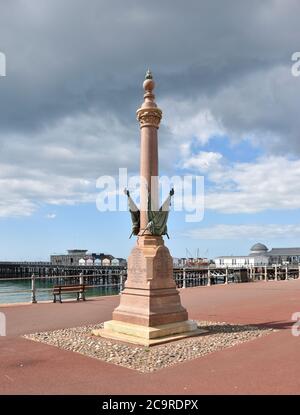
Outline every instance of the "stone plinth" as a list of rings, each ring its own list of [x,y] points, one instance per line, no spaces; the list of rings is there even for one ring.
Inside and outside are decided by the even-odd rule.
[[[167,247],[165,247],[163,239],[159,236],[146,235],[138,237],[137,244],[133,249],[128,260],[128,277],[123,291],[120,298],[120,304],[114,311],[112,320],[103,324],[105,329],[95,332],[94,334],[139,344],[150,345],[188,336],[200,334],[195,322],[188,320],[188,314],[185,308],[181,305],[180,296],[173,278],[173,267],[172,258]]]
[[[154,327],[151,327],[111,320],[104,323],[104,328],[102,329],[93,330],[93,335],[125,342],[147,346],[152,346],[173,341],[182,339],[188,337],[196,336],[208,332],[206,329],[199,329],[195,321],[188,320],[181,322],[166,324]]]
[[[120,305],[113,311],[113,320],[116,320],[146,326],[153,326],[183,321],[187,320],[187,312],[181,305],[179,294],[173,278],[173,271],[172,258],[168,250],[164,245],[163,237],[146,235],[138,237],[137,244],[133,249],[128,259],[128,276],[121,296]]]

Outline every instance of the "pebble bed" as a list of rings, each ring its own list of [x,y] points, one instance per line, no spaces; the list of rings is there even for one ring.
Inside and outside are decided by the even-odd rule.
[[[255,339],[275,331],[272,329],[247,325],[240,325],[224,323],[203,321],[197,321],[198,327],[208,330],[208,333],[201,335],[151,347],[137,346],[109,340],[91,334],[91,330],[102,328],[103,324],[83,326],[85,327],[70,328],[24,335],[23,337],[31,340],[48,344],[66,350],[80,353],[84,355],[145,373],[153,372],[163,368],[196,358]]]

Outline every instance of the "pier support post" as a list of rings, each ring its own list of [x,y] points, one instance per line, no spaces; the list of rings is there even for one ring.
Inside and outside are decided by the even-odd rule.
[[[82,271],[79,275],[79,284],[82,285],[84,284],[84,279]],[[78,298],[83,299],[83,293],[80,293],[79,295],[80,297]]]
[[[120,295],[123,289],[123,271],[121,271],[119,275],[119,293]]]
[[[288,266],[286,266],[285,270],[286,278],[284,279],[288,280]]]
[[[265,282],[268,282],[268,273],[267,266],[265,266]]]
[[[275,265],[274,275],[275,277],[275,281],[278,281],[278,274],[277,265]]]
[[[187,269],[183,268],[183,284],[182,288],[186,288],[186,270]]]
[[[209,268],[208,267],[208,272],[207,277],[208,275],[208,280],[207,285],[210,286],[211,286],[211,273]]]
[[[300,265],[299,263],[298,270],[298,279],[300,279]]]
[[[226,267],[225,272],[225,284],[228,284],[228,267]]]
[[[31,302],[32,304],[37,303],[36,296],[36,291],[35,280],[35,276],[36,275],[32,274],[31,279]]]

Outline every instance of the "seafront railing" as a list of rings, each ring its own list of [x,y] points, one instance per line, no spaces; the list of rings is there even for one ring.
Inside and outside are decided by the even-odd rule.
[[[94,274],[80,273],[76,275],[60,275],[42,276],[33,273],[30,277],[18,277],[0,278],[0,304],[14,302],[30,302],[34,303],[52,299],[54,285],[85,285],[86,297],[109,295],[117,295],[123,290],[127,275],[127,269],[117,269],[109,269],[105,272]],[[218,268],[212,265],[208,267],[185,267],[173,269],[173,276],[177,287],[183,289],[191,287],[204,286],[209,286],[217,284],[223,284],[262,281],[276,281],[300,278],[300,266],[271,266],[231,268],[227,267]]]
[[[121,272],[111,273],[113,272],[97,275],[93,274],[65,275],[61,275],[42,277],[34,274],[30,277],[2,278],[0,280],[0,304],[14,302],[29,302],[36,303],[39,301],[51,300],[53,292],[54,286],[61,286],[84,285],[87,296],[118,294],[123,288],[126,277],[126,273],[122,270]],[[3,297],[7,299],[7,301],[3,301]],[[71,297],[71,295],[67,295],[67,297]]]

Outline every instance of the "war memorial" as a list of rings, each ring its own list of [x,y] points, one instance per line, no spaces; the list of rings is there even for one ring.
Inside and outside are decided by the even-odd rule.
[[[193,336],[201,333],[196,323],[188,319],[187,311],[181,304],[180,297],[173,278],[173,261],[168,249],[164,244],[163,235],[167,234],[167,226],[168,210],[158,209],[158,178],[159,174],[158,163],[158,137],[157,133],[162,116],[162,111],[157,107],[153,92],[155,84],[151,73],[148,69],[143,86],[145,91],[143,104],[137,111],[137,117],[140,124],[141,137],[140,158],[141,194],[140,193],[141,208],[131,212],[133,219],[133,231],[137,236],[137,243],[129,256],[128,263],[127,281],[120,298],[120,304],[114,311],[112,320],[104,323],[104,329],[94,333],[102,336],[131,342],[148,346],[189,336]],[[168,207],[169,201],[163,205]]]

